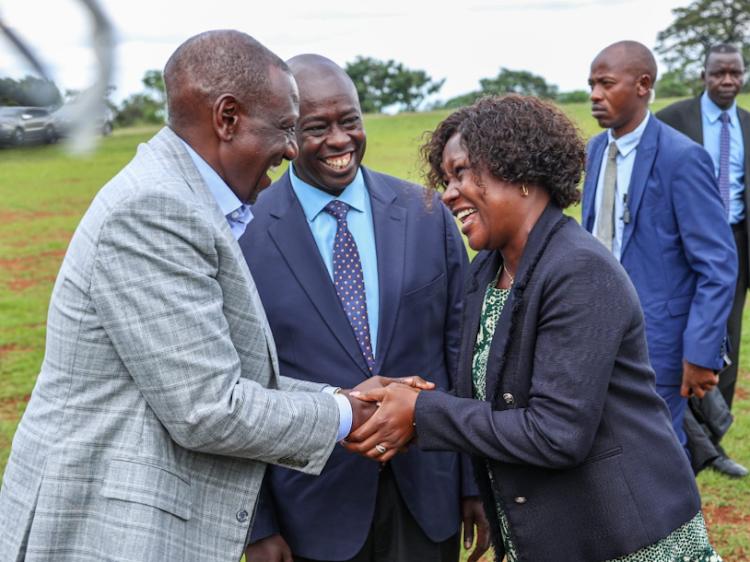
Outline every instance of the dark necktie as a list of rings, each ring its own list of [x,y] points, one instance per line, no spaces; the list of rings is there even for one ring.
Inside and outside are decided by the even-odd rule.
[[[360,257],[355,241],[347,225],[347,214],[350,207],[345,203],[335,200],[326,205],[325,210],[337,219],[337,229],[334,241],[333,258],[333,278],[336,291],[366,361],[370,372],[373,368],[374,360],[371,343],[365,289]]]
[[[730,118],[726,112],[722,112],[719,118],[722,123],[720,142],[720,159],[718,183],[721,197],[727,216],[729,215],[730,193],[730,177],[729,173],[730,153],[730,135],[729,124]]]
[[[599,211],[598,223],[596,237],[612,252],[614,232],[614,208],[617,177],[617,165],[616,158],[619,153],[615,140],[610,145],[605,171],[601,203]]]

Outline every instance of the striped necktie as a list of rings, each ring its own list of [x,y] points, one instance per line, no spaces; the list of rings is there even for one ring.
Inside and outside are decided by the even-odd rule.
[[[729,172],[730,154],[730,135],[729,124],[730,120],[729,115],[725,112],[721,112],[719,119],[722,123],[720,142],[720,159],[718,183],[720,194],[727,216],[729,215],[730,197],[730,176]]]
[[[617,165],[616,158],[619,153],[615,140],[609,146],[609,152],[605,170],[601,203],[598,216],[598,224],[596,236],[607,248],[608,250],[612,251],[612,247],[614,234],[614,208],[617,177]]]

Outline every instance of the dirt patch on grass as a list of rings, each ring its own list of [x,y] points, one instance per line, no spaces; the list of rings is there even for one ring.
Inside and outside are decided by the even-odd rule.
[[[47,259],[55,259],[62,260],[66,253],[66,249],[60,249],[41,253],[31,256],[27,256],[14,259],[0,259],[0,268],[15,273],[30,271],[37,271],[40,262]]]
[[[750,393],[743,388],[737,387],[735,387],[735,397],[740,399],[743,400],[747,399],[750,394]]]
[[[15,421],[19,419],[22,411],[21,404],[27,404],[31,396],[30,394],[19,398],[0,399],[0,419],[7,421]]]
[[[750,526],[750,513],[744,513],[734,506],[725,506],[703,505],[703,513],[708,526],[729,524],[734,525]]]

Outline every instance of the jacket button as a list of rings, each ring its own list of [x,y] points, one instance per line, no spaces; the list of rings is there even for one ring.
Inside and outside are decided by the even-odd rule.
[[[513,500],[518,504],[524,504],[528,501],[526,497],[517,497]]]
[[[244,523],[248,521],[249,517],[249,515],[247,511],[243,509],[238,512],[236,516],[237,520],[241,523]]]
[[[510,404],[514,403],[514,399],[515,400],[513,395],[509,393],[504,393],[503,396],[504,401],[508,404]]]

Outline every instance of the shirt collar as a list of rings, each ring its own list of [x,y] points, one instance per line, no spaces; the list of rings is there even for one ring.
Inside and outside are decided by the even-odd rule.
[[[715,123],[719,118],[721,114],[724,110],[720,108],[711,100],[706,91],[701,96],[701,106],[702,114],[706,116],[711,124]],[[736,99],[730,108],[725,112],[729,115],[730,121],[730,125],[735,125],[738,121]]]
[[[312,222],[328,203],[337,200],[347,204],[350,208],[361,212],[365,211],[365,200],[368,195],[361,168],[357,172],[354,181],[346,187],[340,195],[334,196],[303,181],[295,173],[293,164],[290,164],[289,169],[292,187],[302,207],[308,221]]]
[[[216,201],[223,215],[228,216],[234,211],[241,209],[242,214],[246,214],[243,208],[243,204],[231,189],[211,166],[187,144],[184,140],[180,139],[186,148],[188,153]]]
[[[615,140],[612,129],[608,129],[608,144],[615,141],[619,152],[625,158],[632,150],[636,149],[639,144],[645,130],[651,114],[649,109],[644,119],[635,130]]]

